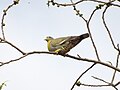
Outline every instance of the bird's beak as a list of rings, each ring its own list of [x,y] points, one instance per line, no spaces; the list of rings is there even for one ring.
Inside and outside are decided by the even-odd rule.
[[[47,41],[47,39],[43,39],[46,41]]]

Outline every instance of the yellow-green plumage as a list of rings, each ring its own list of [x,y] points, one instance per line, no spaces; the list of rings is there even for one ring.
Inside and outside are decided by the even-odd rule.
[[[51,52],[54,52],[60,54],[66,54],[68,52],[79,43],[84,39],[90,36],[89,35],[88,33],[85,34],[83,34],[79,36],[73,36],[63,37],[57,38],[55,39],[51,37],[47,37],[45,40],[47,41],[48,50]]]

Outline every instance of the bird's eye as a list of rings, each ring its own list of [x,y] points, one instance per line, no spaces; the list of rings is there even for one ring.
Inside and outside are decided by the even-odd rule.
[[[53,38],[49,36],[48,36],[47,38]]]

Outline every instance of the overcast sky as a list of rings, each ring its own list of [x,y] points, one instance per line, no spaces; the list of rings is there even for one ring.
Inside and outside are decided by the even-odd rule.
[[[55,38],[58,37],[65,36],[80,35],[84,33],[88,32],[86,26],[85,22],[79,17],[75,15],[75,12],[72,7],[61,7],[59,8],[51,6],[48,8],[46,4],[48,0],[21,0],[19,4],[13,7],[7,12],[7,16],[5,18],[5,22],[6,26],[4,27],[6,39],[11,42],[22,50],[26,52],[33,51],[47,51],[47,43],[43,40],[47,36],[51,36]],[[0,83],[6,81],[7,86],[2,89],[5,90],[69,90],[72,86],[81,73],[87,69],[92,63],[85,62],[79,61],[65,57],[53,55],[43,54],[36,54],[26,57],[19,61],[0,67]],[[117,52],[114,50],[107,33],[105,29],[101,20],[102,10],[98,10],[95,14],[90,24],[90,28],[96,45],[100,56],[101,61],[107,62],[110,61],[114,66],[116,61],[117,55],[116,57]],[[113,73],[111,69],[100,65],[96,65],[87,73],[81,78],[81,82],[91,84],[105,84],[101,82],[92,78],[91,76],[95,76],[103,79],[109,82],[112,78]],[[110,7],[106,14],[106,20],[108,25],[110,29],[116,45],[120,43],[120,39],[119,35],[120,35],[119,25],[120,17],[119,19],[120,13],[120,8]],[[68,53],[75,56],[79,55],[84,58],[97,59],[90,39],[90,37],[79,44]],[[0,60],[4,62],[20,57],[22,55],[17,50],[6,44],[0,44]],[[95,8],[95,3],[88,2],[86,3],[81,3],[78,7],[83,14],[87,20],[91,13]],[[113,88],[111,87],[94,88],[88,87],[82,87],[84,86],[78,87],[76,86],[74,90],[113,90]],[[3,13],[2,12],[8,5],[12,3],[12,0],[0,0],[0,20]],[[120,74],[116,74],[115,83],[120,80]],[[58,0],[61,2],[64,0]],[[67,3],[67,0],[63,1]],[[0,35],[1,37],[1,32]]]

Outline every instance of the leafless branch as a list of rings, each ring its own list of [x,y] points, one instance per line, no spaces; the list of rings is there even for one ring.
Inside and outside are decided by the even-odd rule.
[[[118,86],[120,83],[120,81],[116,83],[115,86]]]
[[[119,59],[120,52],[118,52],[116,63],[116,68],[118,67]],[[112,84],[113,82],[116,74],[116,70],[115,70],[113,74],[113,76],[111,82]],[[118,44],[118,48],[119,50],[119,46]]]
[[[5,41],[4,27],[5,25],[4,21],[5,17],[7,14],[8,10],[10,10],[10,8],[11,8],[15,5],[19,3],[19,0],[14,0],[12,4],[10,4],[7,8],[3,10],[3,13],[1,23],[2,36]]]
[[[86,2],[88,1],[91,2],[89,1],[94,2],[101,4],[107,4],[109,2],[104,1],[100,0],[102,1],[98,0],[79,0],[73,3],[62,3],[56,2],[53,0],[48,0],[47,5],[49,6],[51,2],[52,5],[56,5],[57,7],[64,6],[62,7],[70,6],[74,6],[83,2]],[[115,6],[120,7],[120,5],[118,4],[111,3],[116,1],[114,0],[113,1],[112,0],[110,4],[113,6]]]
[[[105,80],[98,78],[94,76],[92,76],[93,78],[103,82],[107,84],[108,84],[110,83],[105,81]]]
[[[105,80],[98,78],[94,76],[92,76],[93,78],[103,82],[107,84],[109,85],[107,86],[111,86],[115,89],[118,90],[114,84],[112,83],[106,82]]]
[[[103,12],[102,17],[103,23],[107,31],[110,38],[112,44],[115,49],[120,52],[116,46],[115,45],[113,38],[107,25],[105,19],[105,13],[109,7],[107,5],[105,9]]]
[[[90,29],[89,24],[92,18],[92,17],[94,14],[98,9],[96,8],[97,9],[93,10],[92,14],[91,14],[89,19],[88,22],[86,22],[87,27],[91,40],[96,54],[98,61],[100,61],[100,60],[97,49],[92,36]]]
[[[92,65],[81,74],[77,79],[73,85],[71,89],[72,90],[73,90],[74,87],[77,83],[80,78],[93,67],[94,67],[96,63],[95,63]],[[81,84],[81,83],[80,82],[80,84]]]
[[[95,85],[83,84],[81,82],[81,85],[91,87],[105,87],[110,85]]]
[[[6,8],[8,9],[3,10],[3,14],[2,18],[1,27],[3,38],[4,39],[5,39],[4,30],[3,30],[5,25],[4,20],[8,10],[15,4],[13,3]]]
[[[20,49],[16,46],[10,42],[4,39],[0,38],[1,42],[0,43],[6,43],[17,50],[24,55],[26,54]]]
[[[107,63],[95,60],[91,59],[81,58],[77,57],[67,54],[66,55],[62,55],[60,56],[71,58],[78,61],[82,61],[94,63],[102,65],[108,67],[117,71],[120,72],[120,69],[113,66]],[[37,54],[48,54],[59,55],[57,54],[52,52],[40,51],[34,51],[30,52],[24,54],[26,55],[23,55],[20,57],[16,59],[8,61],[9,62],[1,62],[1,65],[0,66],[2,66],[9,63],[20,60],[25,57],[30,55]]]
[[[90,30],[90,26],[89,25],[92,18],[94,14],[98,9],[99,8],[94,9],[92,13],[90,15],[89,19],[87,21],[83,16],[79,11],[79,9],[78,11],[73,1],[71,0],[71,2],[73,5],[74,11],[77,13],[75,14],[80,16],[78,17],[81,17],[86,23],[87,28],[89,33],[90,38],[94,48],[96,55],[98,60],[100,61],[100,60],[97,49],[95,44]],[[83,1],[85,0],[81,0],[81,2]],[[80,2],[79,1],[79,3],[80,3]]]

